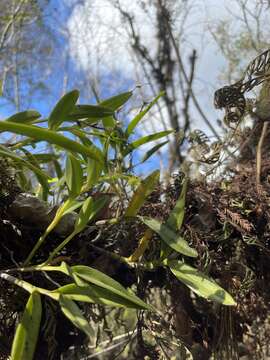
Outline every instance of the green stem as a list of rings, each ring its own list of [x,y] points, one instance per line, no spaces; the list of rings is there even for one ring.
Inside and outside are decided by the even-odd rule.
[[[35,286],[23,280],[17,278],[4,272],[0,272],[0,278],[18,286],[22,288],[31,294],[36,291],[40,293],[50,297],[55,300],[58,300],[59,296],[60,295],[56,293],[52,293],[51,291],[41,288]]]
[[[46,238],[51,232],[58,224],[62,217],[64,213],[68,208],[73,200],[74,199],[69,198],[58,210],[53,220],[48,227],[45,232],[39,239],[31,251],[27,258],[23,264],[24,267],[28,265],[29,264],[36,253],[45,240]]]
[[[23,264],[23,266],[27,266],[31,261],[35,254],[42,244],[46,238],[49,233],[47,230],[49,229],[47,229],[45,233],[41,236],[31,251],[27,258]]]
[[[62,249],[64,247],[72,240],[75,235],[77,235],[77,231],[73,231],[64,241],[53,250],[49,257],[46,261],[45,264],[50,263],[53,259]]]

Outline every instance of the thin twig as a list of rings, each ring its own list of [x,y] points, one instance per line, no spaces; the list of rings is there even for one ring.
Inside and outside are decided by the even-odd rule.
[[[127,339],[125,339],[111,346],[107,347],[104,349],[88,356],[83,358],[83,360],[87,360],[93,358],[95,358],[108,352],[109,352],[122,345],[129,342],[131,340],[136,336],[136,332],[135,332]]]
[[[21,0],[23,1],[20,1],[13,13],[10,19],[7,23],[4,30],[2,32],[0,42],[0,50],[2,50],[4,46],[6,40],[8,36],[10,30],[16,20],[16,18],[25,2],[25,0]],[[11,35],[10,39],[12,37]]]
[[[185,81],[188,85],[189,79],[185,69],[183,63],[178,46],[177,45],[174,37],[172,31],[170,24],[168,19],[166,18],[167,27],[168,31],[173,47],[175,51],[177,61],[179,65],[180,70],[183,74]],[[195,106],[197,109],[202,118],[206,124],[217,138],[219,140],[221,139],[220,138],[217,132],[208,119],[204,113],[200,105],[197,100],[192,88],[190,88],[190,94]]]
[[[103,341],[98,344],[99,347],[104,347],[108,345],[109,343],[114,342],[121,339],[129,337],[130,338],[131,336],[135,336],[137,332],[137,331],[136,327],[134,330],[127,332],[123,334],[118,335],[112,338],[113,339],[105,340]],[[89,345],[88,348],[90,349],[94,349],[95,346],[93,346]]]
[[[266,134],[268,125],[268,121],[263,122],[263,126],[260,138],[258,144],[257,148],[256,161],[256,184],[257,192],[259,192],[260,183],[261,177],[261,170],[262,154],[262,150],[263,144]]]
[[[189,106],[190,99],[192,88],[192,84],[194,79],[195,67],[195,63],[197,58],[196,54],[196,50],[193,50],[192,54],[190,57],[190,65],[191,63],[189,78],[188,77],[187,88],[186,93],[184,97],[184,108],[183,110],[185,118],[184,133],[186,132],[190,125]]]

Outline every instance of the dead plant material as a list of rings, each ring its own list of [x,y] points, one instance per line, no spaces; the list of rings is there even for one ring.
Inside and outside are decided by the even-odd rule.
[[[240,232],[243,231],[250,233],[254,228],[252,224],[246,219],[245,219],[238,213],[232,211],[227,208],[225,208],[224,211],[222,211],[218,210],[218,213],[222,221],[226,221],[230,223],[233,226],[237,228]]]

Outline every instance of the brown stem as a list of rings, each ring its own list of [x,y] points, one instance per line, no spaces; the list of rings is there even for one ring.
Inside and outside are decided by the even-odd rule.
[[[262,153],[262,149],[264,140],[266,135],[268,124],[268,123],[266,120],[263,124],[263,126],[260,138],[258,144],[257,148],[256,161],[256,184],[257,192],[259,192],[260,183],[261,177],[261,171]]]

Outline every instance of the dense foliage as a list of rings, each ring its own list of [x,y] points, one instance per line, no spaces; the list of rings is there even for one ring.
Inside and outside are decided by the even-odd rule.
[[[143,178],[134,174],[135,161],[139,162],[136,150],[141,146],[168,136],[172,131],[162,131],[134,140],[133,132],[144,116],[163,94],[159,95],[123,127],[120,117],[121,109],[133,94],[126,92],[102,101],[96,105],[78,105],[79,92],[75,90],[63,95],[46,120],[38,112],[31,110],[18,113],[0,122],[0,131],[20,135],[15,141],[0,145],[1,162],[0,189],[1,268],[0,275],[2,290],[0,294],[1,312],[0,336],[2,357],[6,358],[11,352],[11,359],[52,359],[91,356],[143,359],[181,358],[208,359],[212,356],[218,359],[238,359],[240,354],[263,357],[267,352],[268,326],[264,315],[269,313],[269,292],[266,285],[269,279],[269,244],[268,165],[263,144],[268,132],[266,117],[260,117],[262,107],[268,104],[261,92],[257,102],[251,107],[245,97],[246,84],[263,84],[262,90],[264,95],[269,87],[269,53],[265,52],[249,64],[247,74],[238,83],[219,90],[215,96],[216,105],[225,109],[225,123],[232,128],[222,143],[211,145],[207,136],[198,130],[190,133],[189,144],[196,161],[186,160],[168,184],[162,183],[158,169]],[[208,169],[204,177],[192,179],[193,164]],[[168,141],[163,141],[146,152],[140,162],[145,162]],[[254,129],[245,126],[246,116],[254,116]],[[255,160],[251,145],[252,141],[259,142]],[[229,154],[230,160],[222,161],[222,153]],[[218,168],[221,175],[213,177],[214,171]],[[240,149],[232,141],[241,141]],[[238,170],[233,162],[238,162]]]

